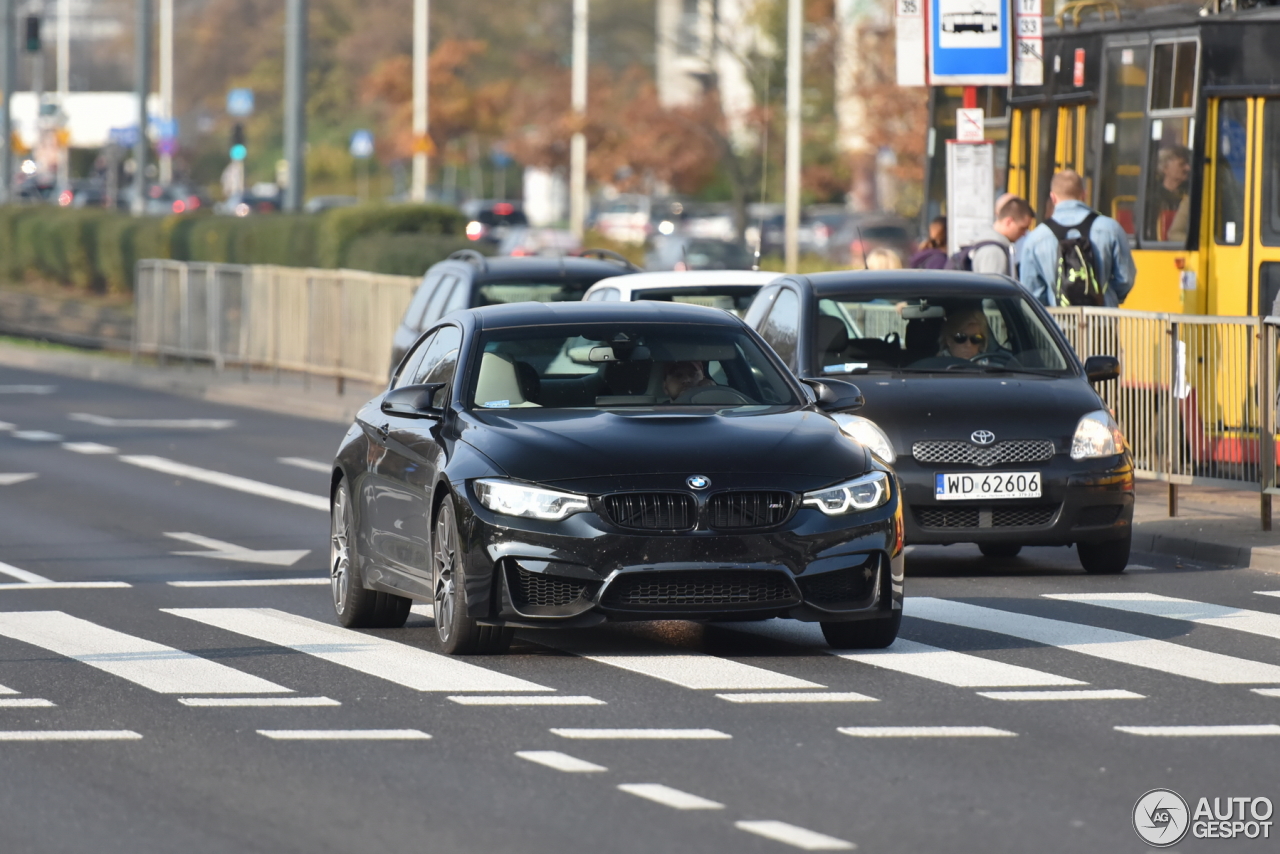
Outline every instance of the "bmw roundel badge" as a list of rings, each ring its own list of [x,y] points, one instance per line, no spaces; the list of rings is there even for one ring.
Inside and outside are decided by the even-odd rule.
[[[699,475],[694,475],[687,478],[686,482],[689,487],[696,490],[702,490],[708,488],[711,482],[707,477]]]
[[[981,445],[991,445],[995,440],[995,435],[991,431],[985,430],[976,430],[971,435],[971,441],[976,444]]]

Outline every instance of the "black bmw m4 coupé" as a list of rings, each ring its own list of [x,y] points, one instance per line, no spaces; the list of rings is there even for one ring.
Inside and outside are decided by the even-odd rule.
[[[665,303],[523,303],[454,312],[422,336],[395,371],[388,390],[361,408],[337,455],[333,472],[331,577],[335,614],[346,627],[402,626],[413,600],[432,603],[441,647],[454,654],[503,652],[517,627],[587,626],[607,620],[687,619],[703,621],[784,617],[817,622],[836,647],[885,647],[895,639],[903,611],[902,506],[894,473],[845,433],[829,414],[861,406],[859,389],[842,380],[797,380],[753,331],[726,311]]]

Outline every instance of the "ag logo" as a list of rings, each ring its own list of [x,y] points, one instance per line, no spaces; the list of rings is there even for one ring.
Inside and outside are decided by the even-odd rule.
[[[995,440],[995,435],[991,431],[985,430],[978,430],[971,433],[971,441],[976,444],[981,445],[991,445]]]
[[[1172,846],[1182,840],[1187,832],[1190,824],[1188,807],[1184,799],[1173,790],[1159,788],[1148,791],[1135,804],[1133,812],[1133,827],[1141,839],[1149,845],[1161,848]]]
[[[687,485],[693,489],[698,490],[706,489],[710,484],[709,478],[699,475],[694,475],[687,478],[686,481]]]

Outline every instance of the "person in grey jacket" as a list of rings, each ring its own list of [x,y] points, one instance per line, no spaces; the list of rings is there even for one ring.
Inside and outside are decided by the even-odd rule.
[[[998,210],[992,228],[980,235],[975,242],[976,248],[969,254],[973,272],[1016,276],[1011,247],[1028,232],[1034,222],[1034,212],[1026,201],[1020,197],[1012,196],[1004,201]]]

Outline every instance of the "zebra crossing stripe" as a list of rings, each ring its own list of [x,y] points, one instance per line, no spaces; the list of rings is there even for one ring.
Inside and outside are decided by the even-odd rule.
[[[477,666],[455,658],[272,609],[199,608],[195,609],[162,609],[167,613],[299,652],[419,691],[459,692],[528,691],[549,691],[553,689]]]
[[[1121,593],[1059,594],[1042,594],[1045,598],[1086,604],[1134,613],[1186,621],[1280,639],[1280,614],[1212,604],[1149,593],[1126,592]]]
[[[156,692],[170,694],[289,693],[290,689],[252,675],[186,652],[119,632],[58,611],[0,612],[0,635],[73,659]]]
[[[1107,660],[1216,684],[1280,683],[1280,666],[1210,652],[1125,632],[929,597],[917,597],[908,600],[907,611],[912,617],[1014,637]]]

